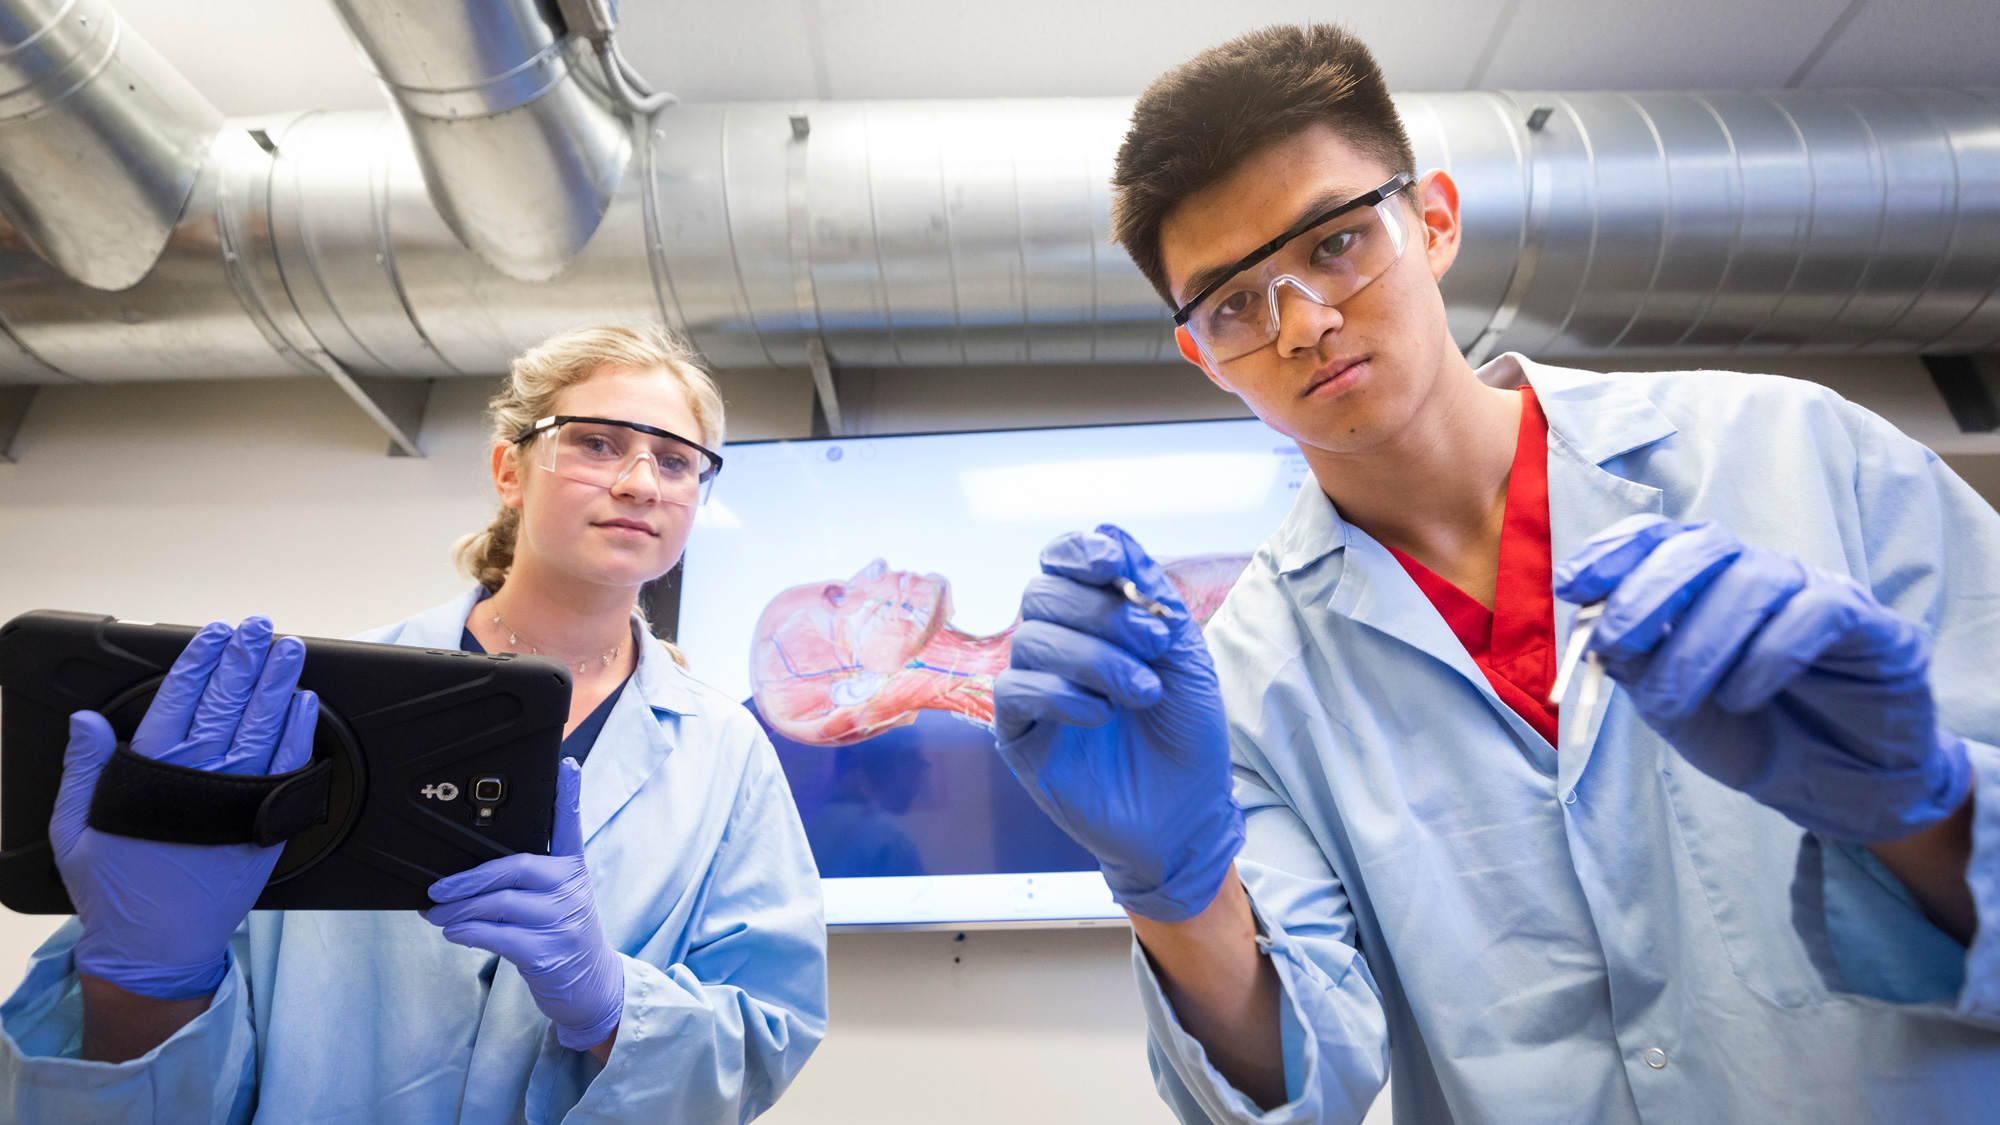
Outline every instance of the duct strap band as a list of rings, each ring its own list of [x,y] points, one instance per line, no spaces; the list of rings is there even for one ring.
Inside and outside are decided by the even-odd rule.
[[[89,826],[110,834],[173,843],[212,845],[252,843],[263,847],[278,844],[328,819],[332,759],[321,759],[289,773],[273,775],[230,774],[163,763],[137,753],[121,742],[99,777],[88,816]]]

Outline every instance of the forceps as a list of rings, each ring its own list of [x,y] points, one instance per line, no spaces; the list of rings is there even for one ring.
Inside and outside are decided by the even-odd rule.
[[[1573,619],[1571,632],[1548,701],[1551,705],[1560,703],[1580,662],[1586,665],[1578,700],[1577,719],[1572,725],[1570,743],[1573,748],[1583,745],[1588,717],[1594,710],[1604,676],[1603,664],[1596,653],[1587,651],[1586,647],[1597,622],[1604,612],[1604,602],[1597,602],[1579,608]]]

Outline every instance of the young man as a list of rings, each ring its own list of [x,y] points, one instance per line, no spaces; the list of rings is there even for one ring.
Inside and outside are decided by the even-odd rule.
[[[1002,752],[1043,808],[1095,853],[1132,922],[1158,1086],[1184,1122],[1359,1121],[1391,1072],[1398,1121],[1990,1121],[2000,1100],[2000,651],[2000,517],[1934,457],[1877,418],[1808,383],[1720,372],[1603,376],[1503,356],[1474,373],[1451,341],[1437,284],[1458,251],[1458,194],[1443,172],[1422,175],[1366,47],[1333,27],[1273,28],[1211,50],[1161,79],[1139,102],[1116,169],[1118,237],[1176,312],[1184,354],[1299,445],[1318,482],[1260,551],[1201,641],[1143,549],[1116,527],[1062,537],[1045,550],[995,702]],[[1614,683],[1593,694],[1587,672],[1548,703],[1577,604],[1603,603],[1590,644]],[[1169,611],[1156,619],[1120,589],[1124,579]]]

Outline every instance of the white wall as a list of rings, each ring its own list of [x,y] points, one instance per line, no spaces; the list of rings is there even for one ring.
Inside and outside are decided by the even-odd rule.
[[[0,621],[33,607],[98,611],[143,619],[195,622],[267,612],[286,630],[339,637],[443,602],[463,588],[444,555],[454,537],[483,525],[492,509],[479,407],[490,386],[482,379],[440,383],[422,434],[431,456],[422,460],[386,458],[384,438],[331,386],[306,380],[47,388],[36,400],[15,447],[19,464],[0,464]],[[833,1034],[770,1120],[783,1124],[1167,1122],[1144,1064],[1143,1029],[1127,961],[1127,937],[1114,930],[836,935],[831,943]],[[859,433],[1239,416],[1244,410],[1186,366],[846,372],[840,381],[849,423]],[[1994,497],[2000,481],[2000,438],[1958,438],[1915,361],[1790,362],[1785,373],[1817,374],[1919,435],[1964,452],[1953,463]],[[801,374],[727,372],[723,378],[733,437],[803,436],[810,426],[810,382]],[[0,976],[11,980],[57,919],[0,914]]]

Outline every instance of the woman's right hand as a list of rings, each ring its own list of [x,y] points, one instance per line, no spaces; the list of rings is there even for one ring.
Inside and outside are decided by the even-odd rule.
[[[267,882],[283,846],[175,844],[113,835],[87,826],[87,818],[98,777],[118,745],[108,722],[97,712],[79,711],[71,716],[71,734],[50,829],[57,865],[83,927],[73,955],[77,972],[145,997],[174,1001],[207,996],[220,986],[227,969],[227,944]],[[202,629],[170,669],[131,742],[133,752],[178,766],[235,774],[285,773],[308,763],[318,715],[317,695],[295,691],[305,647],[293,637],[273,642],[271,621],[257,615],[234,629],[217,622]]]

